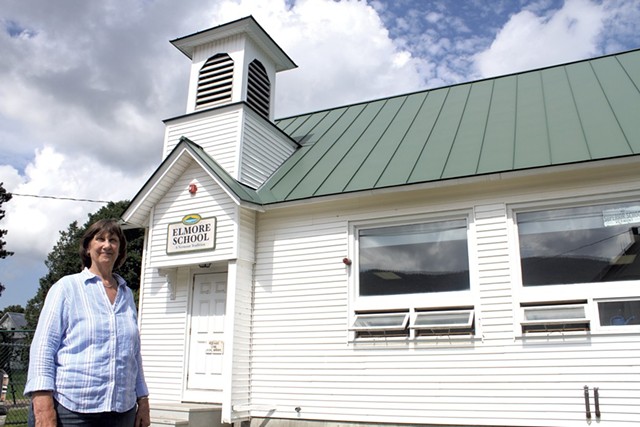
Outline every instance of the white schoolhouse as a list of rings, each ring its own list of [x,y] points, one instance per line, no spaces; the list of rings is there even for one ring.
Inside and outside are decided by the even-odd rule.
[[[143,355],[155,426],[211,426],[229,424],[259,427],[408,425],[455,426],[638,427],[640,419],[640,50],[277,119],[273,119],[276,73],[297,68],[294,62],[251,16],[171,41],[191,62],[186,114],[166,120],[162,162],[121,217],[127,226],[146,229],[139,309]]]

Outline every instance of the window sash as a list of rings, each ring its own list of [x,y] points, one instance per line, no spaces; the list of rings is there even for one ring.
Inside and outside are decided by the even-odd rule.
[[[557,305],[543,306],[523,307],[523,318],[522,325],[554,325],[578,323],[583,323],[588,321],[586,308],[585,304],[573,304],[569,305]]]
[[[431,311],[423,312],[415,312],[411,328],[419,330],[424,329],[434,330],[437,329],[458,329],[469,328],[473,325],[474,312],[473,308],[466,310]]]
[[[358,297],[393,296],[411,294],[423,294],[459,291],[468,291],[470,287],[467,219],[454,219],[450,220],[378,227],[370,227],[357,230],[358,248]]]
[[[628,299],[606,300],[596,300],[595,302],[597,309],[600,326],[606,328],[626,328],[633,327],[637,328],[640,324],[640,298],[630,298]]]
[[[385,330],[389,331],[404,330],[407,326],[409,317],[409,313],[378,313],[374,314],[356,314],[354,321],[350,329],[356,331],[378,331]]]
[[[635,201],[522,212],[516,213],[522,283],[524,287],[531,287],[551,285],[599,283],[640,279],[640,232],[640,201]]]

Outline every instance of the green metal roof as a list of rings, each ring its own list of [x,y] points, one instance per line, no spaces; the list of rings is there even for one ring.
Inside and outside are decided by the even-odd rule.
[[[521,73],[430,90],[291,117],[277,121],[276,125],[302,145],[257,191],[259,198],[265,204],[359,191],[377,189],[494,173],[597,160],[640,154],[640,50],[628,52]]]

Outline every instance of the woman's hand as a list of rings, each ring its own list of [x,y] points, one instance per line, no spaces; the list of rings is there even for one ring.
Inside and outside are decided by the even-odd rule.
[[[134,427],[149,427],[151,423],[150,420],[150,409],[148,397],[138,399],[138,405],[135,422]]]
[[[57,423],[56,419],[57,415],[54,407],[52,393],[51,391],[37,391],[32,393],[32,401],[36,427],[56,427]]]

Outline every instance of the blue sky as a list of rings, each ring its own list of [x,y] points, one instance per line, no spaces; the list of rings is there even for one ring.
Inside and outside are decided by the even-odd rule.
[[[2,207],[7,211],[0,228],[9,230],[5,239],[14,256],[0,261],[0,281],[8,288],[0,299],[0,308],[13,304],[24,304],[37,293],[38,279],[46,274],[44,261],[63,231],[74,220],[84,224],[88,214],[101,208],[99,203],[63,200],[67,198],[101,200],[131,199],[160,162],[164,128],[162,121],[185,113],[189,60],[170,44],[170,40],[252,14],[299,67],[281,74],[277,78],[276,118],[357,102],[574,61],[640,47],[640,3],[636,0],[467,0],[338,0],[186,0],[179,2],[141,0],[88,2],[83,0],[26,0],[4,2],[0,14],[0,56],[4,62],[0,70],[0,182],[17,196]]]

